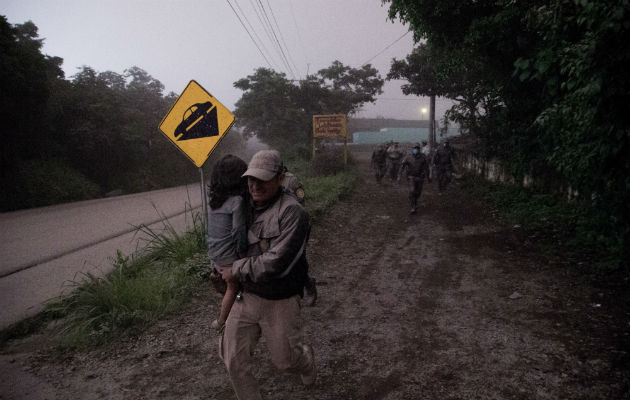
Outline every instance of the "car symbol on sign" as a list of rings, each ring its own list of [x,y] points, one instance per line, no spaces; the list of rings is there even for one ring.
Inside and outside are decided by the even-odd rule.
[[[217,110],[210,101],[203,103],[197,103],[190,106],[183,114],[182,121],[175,130],[174,135],[177,141],[216,136],[219,135],[217,115]]]

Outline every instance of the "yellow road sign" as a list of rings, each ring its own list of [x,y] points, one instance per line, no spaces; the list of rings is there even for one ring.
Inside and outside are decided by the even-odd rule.
[[[171,109],[160,123],[159,130],[194,163],[198,167],[202,166],[223,137],[227,133],[234,122],[234,115],[200,85],[192,79]]]

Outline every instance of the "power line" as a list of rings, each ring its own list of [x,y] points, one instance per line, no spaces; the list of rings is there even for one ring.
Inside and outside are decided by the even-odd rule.
[[[309,65],[307,57],[306,58],[304,50],[303,41],[298,26],[293,7],[293,3],[289,2],[290,9],[292,17],[296,30],[300,46],[298,47],[302,49],[302,55],[304,56],[304,60],[307,65],[307,69],[306,74],[308,77],[309,69]]]
[[[263,52],[258,44],[254,39],[249,31],[236,11],[232,5],[229,0],[226,0],[230,7],[231,8],[243,27],[256,47],[271,69],[275,69],[274,68],[269,61]]]
[[[233,0],[236,6],[243,17],[258,40],[264,51],[264,52],[268,54],[269,52],[264,44],[264,43],[247,17],[246,13],[243,10],[240,6],[237,0]],[[274,67],[275,69],[275,65],[274,63]]]
[[[261,10],[263,14],[272,33],[278,48],[281,54],[281,58],[287,69],[289,71],[295,80],[295,74],[290,66],[286,55],[283,49],[272,25],[269,18],[264,6],[261,0],[258,0]]]
[[[272,16],[281,39],[287,52],[289,60],[295,69],[295,70],[299,70],[298,69],[294,62],[288,47],[285,41],[278,23],[270,3],[269,0],[267,0],[267,6],[268,6]]]
[[[376,97],[374,98],[379,100],[394,101],[418,101],[418,98],[394,98],[380,97]]]
[[[250,5],[254,11],[259,21],[259,22],[263,29],[266,34],[269,41],[273,43],[273,39],[268,26],[264,21],[262,17],[261,11],[259,10],[260,8],[256,2],[258,0],[249,0]]]
[[[283,57],[277,46],[274,42],[274,37],[273,28],[269,22],[268,17],[266,21],[263,12],[262,5],[259,0],[249,0],[250,5],[258,20],[269,41],[274,49],[276,54],[280,57],[280,61],[282,65],[283,65],[288,74],[290,70],[286,61]]]
[[[367,64],[375,58],[384,52],[411,32],[412,31],[407,31],[406,33],[401,36],[378,53],[371,58],[364,62],[362,65],[363,66]]]

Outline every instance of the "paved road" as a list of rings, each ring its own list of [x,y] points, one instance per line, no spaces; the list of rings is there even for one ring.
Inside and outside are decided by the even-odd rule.
[[[136,232],[136,227],[145,224],[156,230],[162,227],[161,219],[165,215],[176,230],[182,231],[191,223],[190,214],[184,211],[201,207],[200,184],[192,185],[118,197],[80,202],[0,214],[0,329],[42,310],[45,302],[71,289],[69,282],[79,280],[83,273],[102,274],[110,269],[109,259],[119,250],[129,255],[142,241]]]

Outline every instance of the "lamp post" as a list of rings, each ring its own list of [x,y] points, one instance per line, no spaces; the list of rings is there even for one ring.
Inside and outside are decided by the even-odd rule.
[[[421,115],[421,119],[422,121],[426,120],[427,113],[428,111],[427,107],[423,106],[420,109]],[[428,136],[429,142],[430,140],[430,131]]]
[[[425,120],[426,115],[428,111],[427,107],[422,106],[420,110],[421,114],[422,120]]]

